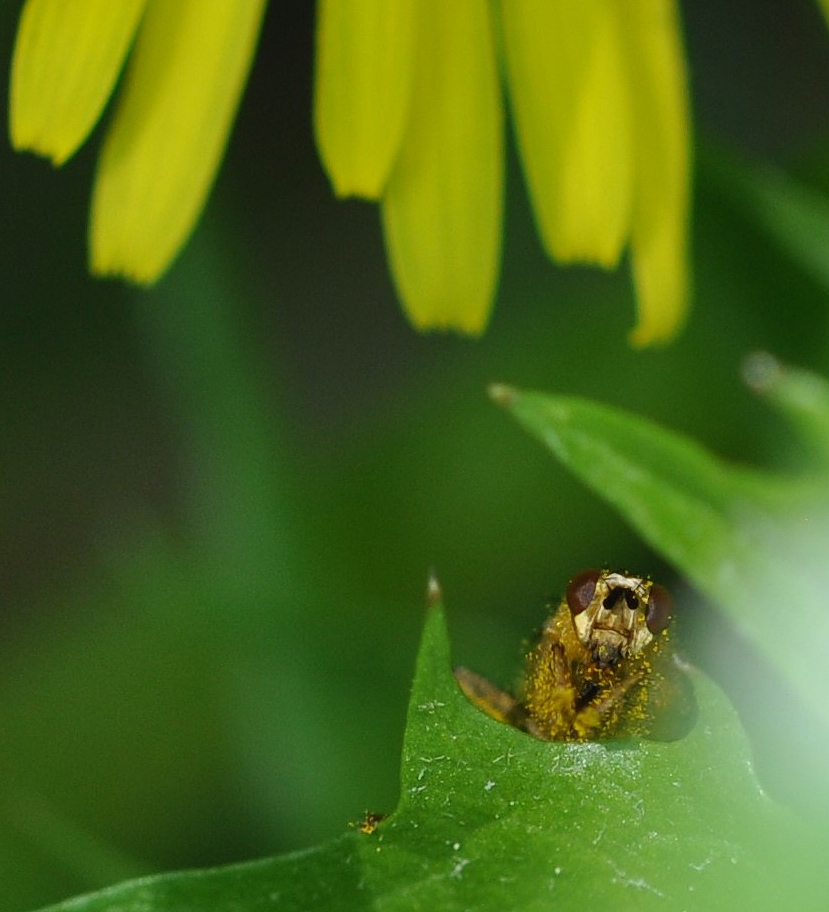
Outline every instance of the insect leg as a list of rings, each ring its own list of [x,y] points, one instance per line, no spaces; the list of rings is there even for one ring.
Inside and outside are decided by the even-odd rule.
[[[508,693],[502,690],[480,675],[464,667],[460,666],[454,669],[454,674],[463,692],[470,701],[492,718],[500,722],[522,727],[525,712],[519,701]]]

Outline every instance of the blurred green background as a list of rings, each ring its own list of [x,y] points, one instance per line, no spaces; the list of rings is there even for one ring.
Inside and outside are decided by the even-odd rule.
[[[223,170],[198,231],[168,276],[150,293],[87,278],[84,227],[98,136],[62,170],[2,147],[0,158],[6,201],[2,243],[6,289],[2,318],[2,523],[0,527],[0,912],[25,910],[138,873],[226,862],[302,847],[340,832],[364,811],[393,809],[407,695],[421,625],[427,573],[434,568],[444,588],[457,660],[508,684],[519,665],[522,646],[573,572],[596,563],[619,566],[683,586],[605,505],[587,493],[487,400],[491,381],[585,395],[647,415],[738,461],[786,467],[800,460],[787,428],[740,385],[743,355],[760,347],[803,366],[829,373],[828,292],[783,251],[746,204],[730,167],[752,176],[757,163],[773,163],[814,188],[829,187],[829,32],[811,1],[684,2],[698,147],[693,238],[695,301],[686,333],[666,350],[634,352],[625,344],[634,309],[628,273],[554,268],[541,254],[514,155],[510,164],[501,288],[492,322],[483,340],[418,335],[404,322],[388,277],[375,207],[333,200],[315,153],[310,127],[313,9],[306,1],[273,3]],[[711,610],[686,593],[680,623],[685,652],[727,687],[752,733],[760,707],[788,700],[777,681]],[[0,6],[0,43],[8,61],[20,4]]]

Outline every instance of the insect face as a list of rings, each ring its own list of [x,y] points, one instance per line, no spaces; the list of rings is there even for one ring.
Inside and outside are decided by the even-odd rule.
[[[586,570],[574,577],[567,589],[566,599],[579,640],[588,649],[599,666],[613,665],[621,659],[637,655],[652,641],[654,635],[667,627],[671,613],[671,599],[667,590],[649,580],[606,571]]]

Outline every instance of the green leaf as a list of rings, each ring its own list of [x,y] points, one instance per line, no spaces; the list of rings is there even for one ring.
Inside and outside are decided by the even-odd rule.
[[[585,909],[601,905],[615,910],[755,908],[813,908],[828,886],[825,866],[815,863],[823,845],[799,826],[797,819],[772,803],[759,789],[749,763],[747,745],[733,710],[713,683],[694,673],[701,713],[690,736],[677,742],[543,743],[486,717],[464,699],[450,672],[448,639],[442,609],[434,603],[427,618],[410,702],[402,762],[401,798],[397,811],[369,835],[354,829],[320,847],[277,858],[222,868],[144,878],[52,907],[52,912],[240,912],[244,910],[419,910]]]
[[[829,534],[829,479],[824,472],[808,478],[782,478],[725,463],[693,441],[633,414],[583,399],[495,387],[492,394],[533,435],[540,439],[572,472],[617,509],[654,549],[661,553],[727,614],[740,631],[766,655],[829,732],[829,664],[825,659],[829,637],[824,566]],[[802,421],[811,421],[814,441],[829,440],[829,394],[825,383],[815,376],[780,370],[776,380],[768,382],[771,400]],[[829,756],[828,745],[819,748]]]
[[[811,447],[820,470],[825,473],[829,465],[829,386],[825,379],[811,372],[781,365],[773,356],[765,352],[755,352],[745,359],[743,373],[746,383],[758,393],[764,395],[770,403],[789,418],[803,442]]]
[[[769,165],[751,165],[738,163],[721,154],[709,152],[703,159],[707,174],[715,183],[719,191],[735,200],[749,218],[756,224],[808,274],[825,288],[829,288],[829,257],[827,253],[827,238],[829,234],[829,198],[819,190],[796,180],[781,170]]]

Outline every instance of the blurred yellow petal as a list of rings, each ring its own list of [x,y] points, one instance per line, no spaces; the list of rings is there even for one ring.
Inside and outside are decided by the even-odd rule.
[[[120,274],[140,282],[152,282],[163,272],[186,239],[199,216],[219,164],[255,48],[266,0],[150,0],[131,59],[122,93],[99,160],[90,216],[90,256],[93,273]]]
[[[317,9],[316,64],[314,115],[316,139],[322,160],[338,196],[355,195],[377,200],[386,183],[403,134],[412,86],[412,65],[416,0],[319,0]]]
[[[83,142],[97,121],[114,85],[146,4],[146,0],[27,0],[22,12],[12,60],[9,115],[11,142],[17,150],[28,149],[50,158],[57,166],[70,157]]]
[[[821,8],[825,18],[827,19],[827,23],[829,23],[829,0],[818,0],[819,4]]]
[[[631,243],[632,263],[638,306],[638,323],[631,335],[631,343],[640,346],[671,341],[685,320],[689,296],[688,235],[691,153],[689,98],[678,11],[675,0],[620,0],[621,11],[629,25],[626,31],[635,104],[636,158],[636,183]]]
[[[631,101],[620,32],[626,25],[618,16],[615,0],[502,0],[501,6],[507,75],[519,146],[539,230],[549,255],[562,262],[593,262],[609,267],[616,265],[627,240],[630,227],[633,177]]]
[[[413,91],[409,119],[401,149],[381,203],[386,242],[393,273],[405,309],[413,324],[420,329],[450,328],[477,335],[485,328],[491,307],[499,266],[503,196],[503,114],[494,49],[489,4],[480,0],[424,0],[419,5]]]

